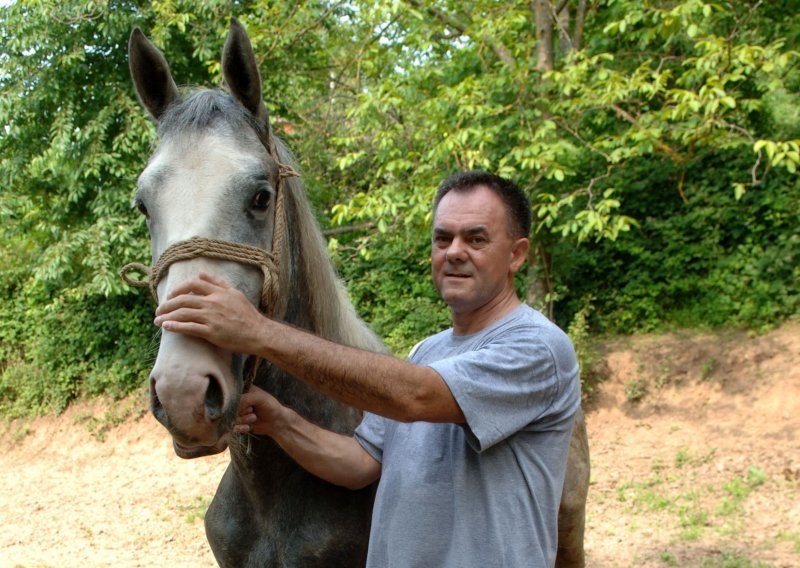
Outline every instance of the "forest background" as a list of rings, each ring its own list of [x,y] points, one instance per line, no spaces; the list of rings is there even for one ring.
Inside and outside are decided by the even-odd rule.
[[[245,24],[258,56],[273,127],[298,155],[308,192],[357,310],[400,357],[419,339],[448,325],[449,315],[429,281],[430,205],[437,183],[458,169],[483,168],[515,179],[531,196],[535,220],[528,266],[518,280],[520,293],[571,333],[582,354],[587,390],[590,386],[594,337],[680,327],[766,329],[798,314],[800,177],[800,3],[796,0],[707,1],[697,0],[465,0],[155,1],[40,0],[5,3],[0,9],[0,411],[8,417],[64,409],[75,397],[105,393],[120,397],[144,385],[157,344],[150,297],[125,286],[116,274],[121,264],[150,258],[146,225],[130,204],[137,178],[154,146],[155,130],[138,104],[128,75],[126,45],[131,28],[138,25],[166,53],[179,84],[216,86],[220,81],[219,55],[232,14]]]

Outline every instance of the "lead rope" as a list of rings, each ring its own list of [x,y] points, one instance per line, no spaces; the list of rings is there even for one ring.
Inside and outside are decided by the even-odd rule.
[[[152,267],[139,263],[128,263],[120,269],[120,275],[124,282],[133,287],[148,287],[156,303],[158,304],[157,286],[174,262],[203,257],[231,261],[260,268],[263,275],[263,280],[259,310],[270,318],[276,316],[280,298],[279,272],[280,268],[279,257],[286,239],[286,227],[284,197],[281,180],[290,177],[299,177],[298,172],[293,168],[278,161],[274,143],[270,143],[267,148],[278,166],[278,179],[276,185],[276,203],[273,228],[272,253],[260,248],[244,244],[200,237],[195,237],[175,243],[165,250]],[[262,360],[260,356],[255,356],[250,372],[245,374],[243,392],[247,392],[254,381]],[[132,271],[145,275],[141,280],[133,279],[129,275]]]

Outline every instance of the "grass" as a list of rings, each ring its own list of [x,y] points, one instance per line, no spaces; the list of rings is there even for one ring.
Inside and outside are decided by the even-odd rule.
[[[679,562],[677,558],[671,553],[667,551],[661,552],[660,558],[661,562],[669,566],[679,566]]]
[[[83,424],[87,431],[91,434],[99,441],[104,442],[109,431],[130,419],[139,420],[147,411],[134,396],[126,400],[120,401],[115,403],[99,417],[90,412],[83,412],[77,415],[74,420],[76,424]]]
[[[643,399],[648,391],[647,381],[643,379],[633,379],[626,384],[625,391],[626,396],[629,402],[635,403]]]
[[[675,451],[674,460],[654,460],[648,478],[624,481],[615,488],[617,500],[625,504],[626,511],[637,517],[627,524],[635,534],[639,529],[639,524],[644,523],[651,531],[654,527],[670,536],[671,543],[656,553],[655,559],[662,566],[690,566],[694,568],[776,568],[757,558],[758,552],[740,547],[748,529],[747,501],[770,481],[767,471],[753,464],[737,475],[710,483],[703,483],[708,477],[708,466],[716,452],[715,448],[699,451],[684,445]],[[794,553],[800,555],[800,531],[788,530],[776,535],[773,542],[790,543]],[[705,550],[704,556],[699,558],[688,550]],[[716,543],[714,548],[706,549],[708,539]],[[645,559],[634,559],[634,566]],[[645,515],[650,517],[645,524]]]
[[[710,378],[719,366],[718,361],[712,357],[707,359],[702,363],[700,371],[700,376],[701,380],[706,380]]]
[[[793,543],[793,551],[800,555],[800,533],[796,532],[779,532],[776,539],[781,542],[789,542]]]
[[[773,568],[772,565],[760,562],[755,562],[732,551],[724,551],[717,557],[704,559],[700,565],[700,568]]]
[[[716,448],[712,448],[704,454],[696,455],[686,446],[681,446],[676,453],[675,462],[676,468],[681,468],[686,465],[691,466],[698,466],[707,463],[712,460],[716,452]]]
[[[675,459],[675,466],[679,468],[687,464],[691,463],[691,456],[688,447],[684,446],[678,449]]]
[[[735,478],[721,486],[728,496],[724,497],[717,510],[718,515],[729,516],[741,512],[743,503],[752,492],[766,481],[766,474],[762,469],[750,465],[744,478]]]
[[[31,431],[30,419],[19,419],[15,422],[7,418],[3,420],[5,425],[4,434],[11,432],[11,441],[15,444],[22,442]]]
[[[692,564],[698,568],[774,568],[773,565],[761,562],[754,561],[733,551],[725,550],[716,555],[702,559],[700,564]],[[683,566],[685,565],[674,553],[667,551],[663,551],[659,558],[662,564],[666,566]]]
[[[205,496],[196,496],[193,501],[187,504],[178,506],[181,512],[185,513],[185,519],[187,523],[191,524],[198,520],[203,520],[207,511],[211,501],[211,497]]]
[[[660,522],[665,528],[672,527],[678,540],[687,542],[700,540],[708,530],[712,530],[735,541],[746,527],[744,504],[750,495],[767,481],[765,470],[751,465],[744,474],[715,485],[697,483],[703,479],[703,470],[697,469],[711,461],[716,452],[714,448],[699,452],[685,446],[677,449],[672,466],[656,460],[651,466],[652,474],[645,479],[624,481],[615,487],[616,499],[625,505],[630,513],[638,515],[654,513],[661,513]],[[737,564],[737,557],[728,554],[720,557],[719,562],[708,566],[761,566],[756,564]],[[660,560],[667,565],[676,565],[677,559],[668,551],[664,551]],[[800,535],[789,533],[783,538],[794,543],[796,548],[800,550]]]
[[[681,507],[678,513],[680,529],[679,536],[681,540],[689,541],[699,539],[702,535],[705,529],[709,524],[709,515],[707,511],[697,504],[694,504],[689,506]]]

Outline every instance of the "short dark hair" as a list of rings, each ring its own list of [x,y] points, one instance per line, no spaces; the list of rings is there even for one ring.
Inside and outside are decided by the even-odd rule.
[[[514,182],[491,173],[479,170],[474,170],[454,174],[445,179],[440,185],[436,194],[433,207],[434,216],[442,198],[451,191],[462,192],[470,191],[479,186],[486,186],[499,197],[505,206],[508,220],[508,232],[510,237],[528,237],[531,229],[531,206],[527,195]]]

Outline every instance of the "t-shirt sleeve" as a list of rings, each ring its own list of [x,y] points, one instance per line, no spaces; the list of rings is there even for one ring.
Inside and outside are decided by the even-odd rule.
[[[579,392],[572,383],[577,381],[577,363],[570,345],[567,350],[567,357],[557,358],[554,353],[565,348],[560,345],[552,346],[548,343],[563,341],[558,337],[543,338],[536,330],[516,328],[494,338],[478,349],[443,359],[429,364],[446,382],[466,418],[466,439],[476,451],[481,452],[523,429],[548,429],[570,417],[579,403]]]
[[[378,462],[382,463],[385,433],[386,429],[386,419],[380,416],[371,413],[365,412],[362,421],[356,429],[354,435],[357,442]]]

